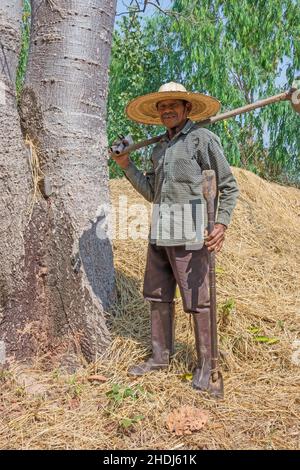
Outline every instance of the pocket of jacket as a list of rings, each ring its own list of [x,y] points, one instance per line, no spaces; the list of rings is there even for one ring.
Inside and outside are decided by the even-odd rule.
[[[196,160],[192,159],[177,159],[174,163],[173,169],[172,176],[173,181],[187,183],[201,183],[202,179],[202,174],[201,169]]]

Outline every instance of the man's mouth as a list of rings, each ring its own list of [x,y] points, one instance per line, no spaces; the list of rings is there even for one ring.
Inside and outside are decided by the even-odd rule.
[[[164,116],[163,119],[168,120],[169,119],[173,119],[177,117],[175,116]]]

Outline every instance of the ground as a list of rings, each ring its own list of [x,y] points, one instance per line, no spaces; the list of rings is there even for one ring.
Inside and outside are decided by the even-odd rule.
[[[299,387],[300,383],[299,290],[300,274],[300,190],[267,182],[246,170],[234,169],[241,193],[222,253],[217,257],[217,284],[221,362],[225,387],[225,400],[217,402],[191,389],[191,372],[195,361],[192,331],[189,316],[183,312],[180,299],[176,300],[176,354],[168,371],[152,373],[143,378],[133,379],[127,376],[127,368],[149,353],[149,310],[141,295],[141,291],[147,244],[145,240],[135,241],[115,240],[114,247],[118,296],[108,316],[112,337],[111,349],[94,364],[81,367],[75,374],[66,373],[59,369],[44,370],[49,358],[37,358],[30,367],[12,363],[11,369],[0,372],[0,449],[294,449],[300,449],[299,417],[300,413]],[[203,428],[189,435],[177,436],[168,430],[166,424],[169,413],[188,404],[206,412],[209,418]],[[130,203],[141,203],[142,199],[125,179],[111,181],[112,200],[117,204],[120,193],[127,195]]]

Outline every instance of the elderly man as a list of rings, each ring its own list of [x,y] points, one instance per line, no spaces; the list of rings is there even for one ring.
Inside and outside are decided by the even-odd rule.
[[[145,274],[143,295],[151,304],[151,333],[152,355],[148,360],[129,369],[129,375],[139,376],[151,371],[168,367],[170,357],[174,354],[174,299],[176,283],[179,287],[185,312],[192,314],[194,327],[197,358],[197,363],[193,376],[193,387],[199,390],[209,390],[211,363],[210,309],[209,286],[208,251],[220,252],[225,238],[225,232],[231,219],[238,195],[237,184],[222,150],[219,138],[213,133],[195,122],[204,120],[218,112],[221,104],[215,98],[198,93],[187,92],[182,85],[172,82],[161,86],[158,92],[139,97],[128,104],[126,111],[129,118],[145,124],[164,125],[167,131],[152,151],[153,169],[145,174],[138,170],[128,155],[114,158],[134,188],[147,200],[154,203]],[[208,237],[204,237],[207,221],[206,203],[202,193],[202,170],[213,169],[216,174],[218,193],[215,202],[216,221],[214,230]]]

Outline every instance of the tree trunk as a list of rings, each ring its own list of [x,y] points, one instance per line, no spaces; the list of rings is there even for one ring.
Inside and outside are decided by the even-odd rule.
[[[16,102],[15,85],[16,72],[21,42],[22,0],[10,1],[0,0],[0,7],[0,205],[1,217],[0,240],[1,265],[0,276],[0,363],[5,361],[6,353],[20,346],[13,332],[21,328],[23,323],[21,302],[17,294],[25,290],[26,284],[23,274],[24,270],[24,245],[23,236],[28,218],[26,211],[28,207],[30,188],[30,176],[28,162],[28,153],[22,136]]]
[[[34,157],[34,188],[38,185],[41,192],[36,192],[30,222],[23,232],[25,290],[19,291],[19,310],[4,309],[4,321],[0,327],[0,336],[6,344],[6,349],[18,357],[31,356],[37,352],[68,353],[83,353],[88,360],[94,360],[98,353],[102,353],[109,341],[104,312],[112,300],[114,291],[114,279],[112,249],[109,239],[102,239],[97,236],[97,224],[105,222],[105,215],[101,208],[109,204],[105,122],[107,87],[107,75],[115,9],[115,1],[93,0],[31,0],[32,16],[29,61],[21,101],[21,123],[24,136],[30,143],[31,153]],[[18,344],[13,344],[13,339],[18,336]]]

